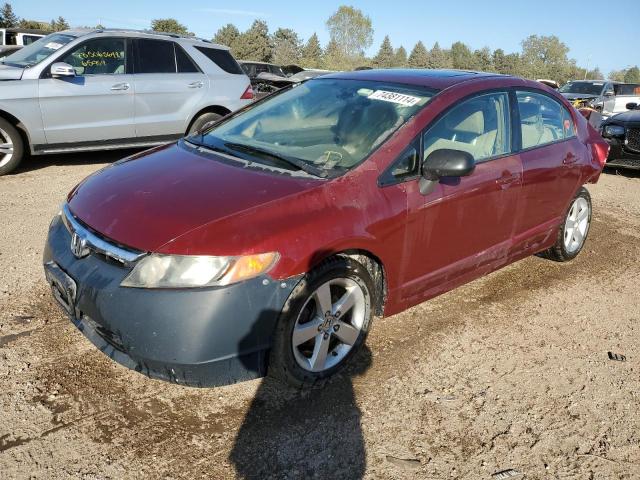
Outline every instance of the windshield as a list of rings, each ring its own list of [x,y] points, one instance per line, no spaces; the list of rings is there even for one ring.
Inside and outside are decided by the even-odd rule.
[[[292,163],[297,162],[300,169],[326,172],[328,176],[336,175],[354,167],[366,158],[396,130],[426,105],[435,92],[427,89],[382,82],[320,78],[298,85],[273,97],[226,121],[204,134],[190,139],[205,146],[250,154],[258,161],[281,160],[293,168]]]
[[[591,82],[584,82],[579,81],[575,82],[570,82],[561,87],[559,91],[563,93],[572,93],[593,95],[597,96],[601,93],[604,83],[600,82],[595,83]]]
[[[19,67],[30,67],[42,61],[51,55],[59,49],[76,38],[75,36],[64,34],[54,33],[40,39],[30,44],[1,60],[0,61],[7,65]]]

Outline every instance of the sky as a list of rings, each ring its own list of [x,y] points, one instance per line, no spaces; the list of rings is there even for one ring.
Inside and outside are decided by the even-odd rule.
[[[640,0],[617,0],[614,5],[606,0],[524,0],[461,0],[445,1],[422,0],[366,1],[245,0],[241,2],[194,0],[110,0],[104,3],[87,0],[57,0],[51,3],[40,0],[9,0],[17,16],[42,21],[63,16],[73,26],[93,26],[99,23],[108,27],[147,29],[152,19],[172,17],[184,24],[199,37],[211,39],[218,28],[228,23],[234,23],[242,32],[256,19],[266,20],[272,32],[279,27],[292,28],[305,40],[316,31],[323,46],[329,41],[325,22],[341,4],[352,5],[371,17],[374,30],[374,43],[367,53],[374,55],[386,33],[395,47],[404,46],[409,53],[419,39],[429,48],[437,41],[445,49],[458,39],[475,49],[487,46],[492,49],[501,48],[508,53],[520,51],[520,42],[529,35],[556,35],[570,48],[569,57],[575,59],[581,67],[598,68],[606,75],[611,71],[640,64]]]

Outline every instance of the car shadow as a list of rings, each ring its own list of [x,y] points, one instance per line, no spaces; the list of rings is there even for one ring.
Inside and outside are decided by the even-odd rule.
[[[111,163],[143,150],[142,147],[137,149],[109,150],[59,154],[35,155],[31,155],[24,159],[16,170],[11,173],[16,174],[38,170],[52,166],[63,166],[86,165]]]
[[[330,478],[363,479],[366,465],[366,453],[361,425],[361,412],[356,403],[352,379],[364,373],[371,366],[371,352],[365,344],[344,369],[321,388],[298,390],[270,377],[263,379],[237,433],[229,458],[240,478],[251,479],[326,479]]]

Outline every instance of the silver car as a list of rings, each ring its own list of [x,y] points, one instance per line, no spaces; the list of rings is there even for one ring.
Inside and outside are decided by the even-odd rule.
[[[200,129],[254,100],[249,80],[226,47],[200,39],[169,34],[123,30],[71,30],[51,34],[0,60],[0,176],[14,170],[28,151],[33,155],[67,152],[150,146],[168,142]]]

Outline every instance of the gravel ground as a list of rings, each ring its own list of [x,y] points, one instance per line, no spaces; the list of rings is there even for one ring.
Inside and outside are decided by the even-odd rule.
[[[69,190],[85,176],[124,152],[35,159],[20,173],[0,179],[0,478],[289,478],[480,479],[485,478],[640,479],[640,262],[640,176],[604,174],[598,185],[589,187],[594,201],[593,225],[584,252],[572,263],[560,264],[533,257],[374,325],[365,350],[351,369],[320,391],[298,394],[265,379],[212,389],[194,389],[151,380],[114,363],[97,351],[61,314],[47,291],[40,262],[48,222]],[[608,351],[626,356],[626,361],[609,360]]]

